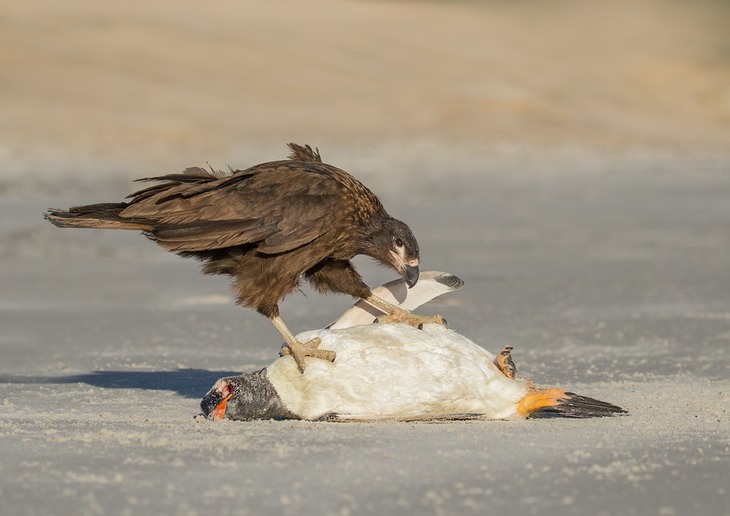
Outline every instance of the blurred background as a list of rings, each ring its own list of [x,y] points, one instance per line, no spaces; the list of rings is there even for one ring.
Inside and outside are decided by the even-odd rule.
[[[725,155],[730,139],[730,4],[724,1],[620,0],[611,2],[553,1],[394,1],[316,0],[305,2],[230,0],[207,2],[160,0],[115,3],[78,0],[14,2],[3,0],[0,15],[0,190],[39,189],[38,180],[57,182],[110,176],[129,178],[152,173],[174,172],[194,164],[241,167],[285,156],[284,142],[293,141],[319,146],[326,159],[356,173],[395,179],[398,167],[424,167],[437,175],[459,167],[476,173],[490,169],[490,163],[517,160],[511,168],[538,168],[558,152],[561,162],[575,153],[603,157],[629,153]],[[520,156],[538,151],[539,159],[522,163]]]

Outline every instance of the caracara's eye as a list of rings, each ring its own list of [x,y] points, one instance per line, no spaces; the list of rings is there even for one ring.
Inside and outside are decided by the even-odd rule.
[[[395,241],[395,245],[400,248],[403,247],[404,243],[402,239],[400,238],[396,238]]]

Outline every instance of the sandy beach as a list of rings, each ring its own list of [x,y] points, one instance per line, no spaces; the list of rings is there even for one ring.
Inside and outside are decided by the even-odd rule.
[[[0,354],[0,514],[47,514],[355,514],[728,515],[730,503],[730,74],[723,2],[620,2],[598,7],[578,2],[306,2],[220,2],[211,6],[188,2],[105,5],[75,0],[58,6],[50,2],[3,3],[0,32]],[[192,164],[239,168],[285,156],[287,140],[317,145],[325,160],[354,174],[374,191],[393,215],[408,222],[419,240],[424,270],[450,271],[465,280],[465,287],[419,310],[445,315],[451,327],[493,352],[510,344],[520,374],[542,386],[556,386],[623,406],[628,416],[585,420],[470,421],[435,423],[210,422],[198,416],[200,399],[219,377],[262,368],[274,359],[282,340],[265,318],[235,306],[226,279],[201,275],[197,263],[164,252],[135,233],[58,230],[40,217],[46,208],[119,200],[135,188],[130,179],[179,171]],[[322,297],[306,289],[281,304],[286,321],[296,332],[326,326],[352,303],[346,296]],[[358,257],[357,266],[373,287],[396,275]]]

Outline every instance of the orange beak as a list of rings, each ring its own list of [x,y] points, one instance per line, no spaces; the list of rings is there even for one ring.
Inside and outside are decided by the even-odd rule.
[[[208,417],[212,420],[218,420],[222,419],[225,414],[227,402],[231,397],[233,393],[230,393],[212,410]]]

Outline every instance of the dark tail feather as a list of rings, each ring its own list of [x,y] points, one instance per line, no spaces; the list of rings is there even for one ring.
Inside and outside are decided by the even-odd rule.
[[[50,209],[44,214],[44,218],[53,224],[59,227],[86,228],[121,229],[151,231],[152,227],[148,222],[122,218],[119,213],[127,207],[127,203],[103,203],[74,207],[68,210]]]
[[[566,391],[564,397],[561,397],[555,405],[542,407],[530,413],[528,418],[548,418],[553,417],[576,418],[581,418],[604,417],[627,413],[627,411],[615,405],[588,397],[582,396]]]

